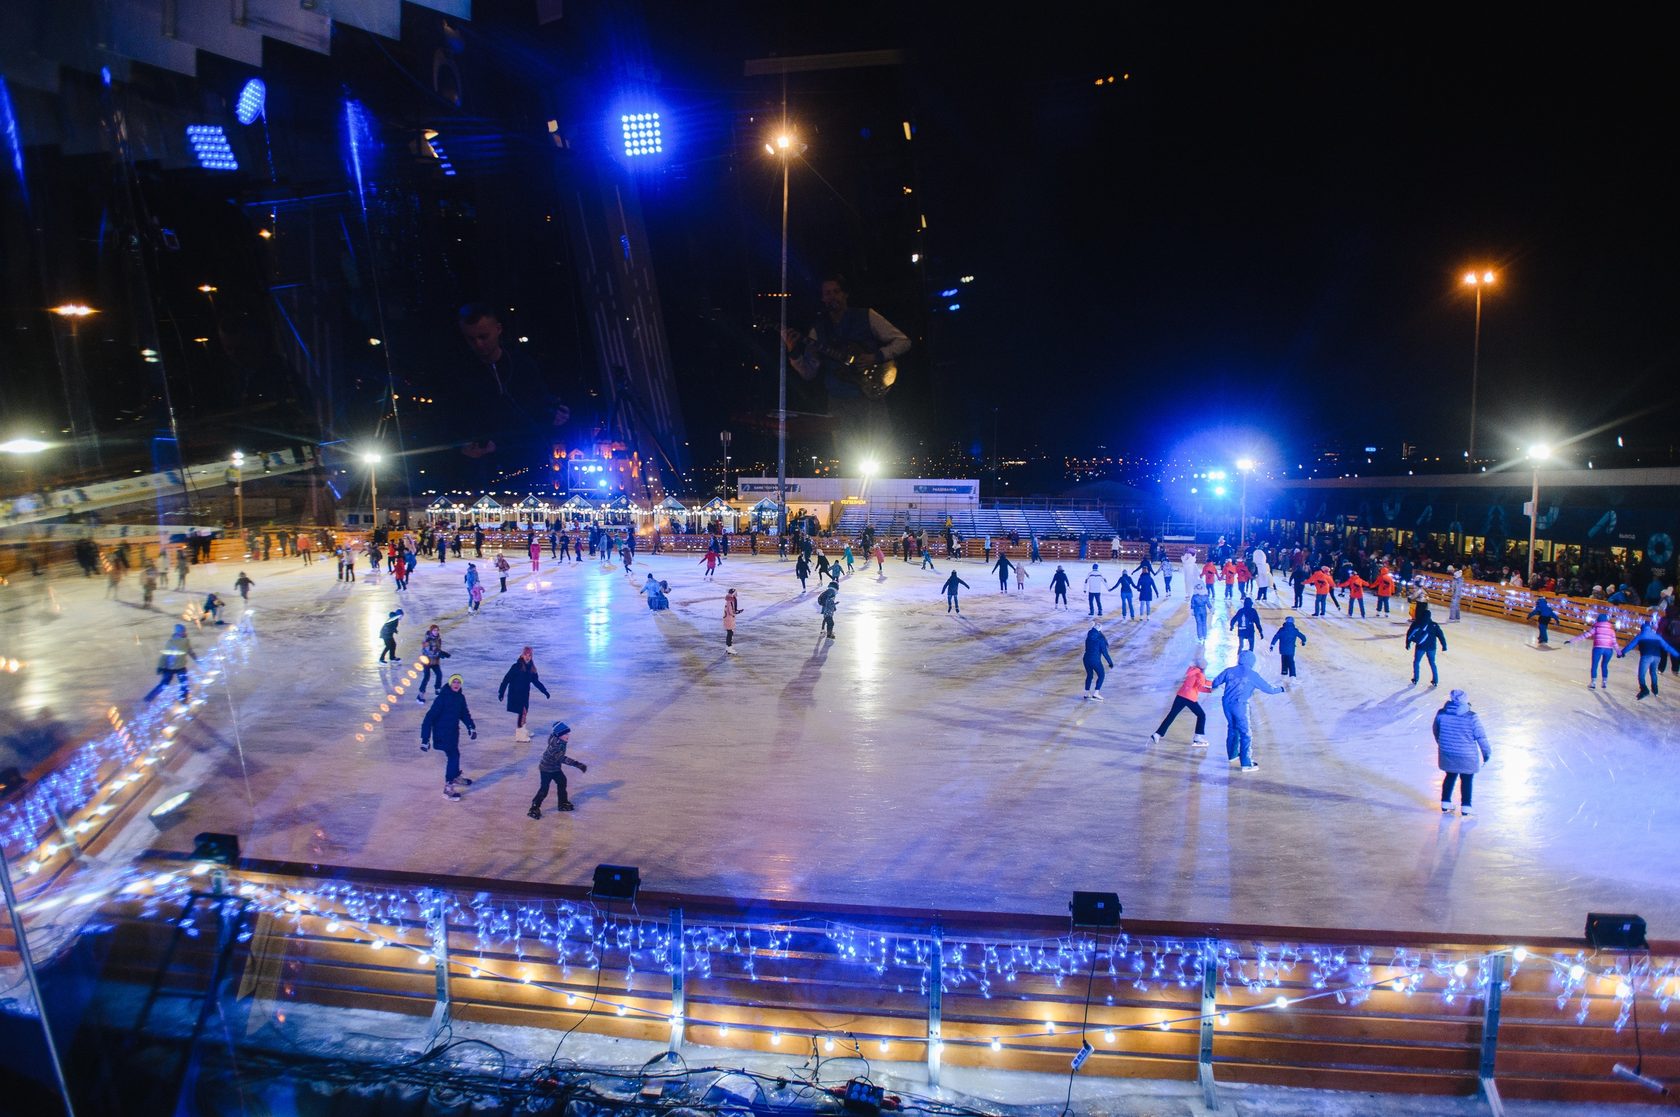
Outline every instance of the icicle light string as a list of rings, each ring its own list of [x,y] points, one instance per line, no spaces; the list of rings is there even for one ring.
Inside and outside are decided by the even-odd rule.
[[[1445,1006],[1480,997],[1487,986],[1491,958],[1503,954],[1512,960],[1511,976],[1530,960],[1550,966],[1561,1012],[1578,996],[1577,1020],[1584,1022],[1596,995],[1588,983],[1614,982],[1618,1030],[1627,1022],[1635,997],[1649,994],[1663,1013],[1680,986],[1680,960],[1640,957],[1594,971],[1586,951],[1545,956],[1519,947],[1474,954],[1367,946],[1265,944],[1176,937],[1140,938],[1122,934],[1106,939],[1067,936],[1003,940],[945,938],[942,991],[993,997],[1000,981],[1006,988],[1024,978],[1060,983],[1095,962],[1114,990],[1104,995],[1111,1007],[1119,990],[1199,989],[1205,962],[1212,960],[1223,1000],[1269,997],[1260,1004],[1219,1009],[1214,1017],[1279,1008],[1328,997],[1342,1004],[1361,1004],[1374,992],[1436,995]],[[623,957],[627,991],[639,971],[670,974],[674,958],[667,924],[647,917],[608,914],[590,905],[561,901],[498,901],[482,894],[467,902],[446,892],[441,903],[453,935],[474,939],[476,958],[451,960],[477,979],[519,981],[565,997],[566,986],[501,974],[500,967],[530,964],[559,966],[563,980],[575,966],[593,973],[605,956]],[[883,931],[815,918],[768,924],[697,924],[690,919],[683,932],[684,973],[712,977],[715,958],[734,960],[722,968],[738,978],[757,982],[759,961],[800,962],[865,970],[885,984],[926,997],[933,946],[927,934]],[[391,947],[414,952],[420,965],[432,963],[425,916],[435,894],[328,882],[311,889],[244,883],[236,890],[258,911],[289,922],[292,935],[306,936],[305,918],[325,920],[329,936],[347,926],[375,951]],[[191,889],[192,872],[136,873],[124,892],[142,897],[142,917],[158,918],[165,904],[178,904]],[[1197,1013],[1160,1021],[1104,1028],[1104,1032],[1156,1028],[1203,1020]],[[600,1002],[617,1013],[668,1021],[671,1015],[616,1001]],[[1012,1041],[1057,1033],[1052,1025],[1041,1032],[1009,1033]],[[1008,992],[1008,1000],[1030,999],[1039,994]]]

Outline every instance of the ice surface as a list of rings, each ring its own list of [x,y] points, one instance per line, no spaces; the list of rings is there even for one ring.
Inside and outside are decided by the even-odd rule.
[[[820,638],[814,591],[801,596],[790,563],[736,555],[708,583],[692,555],[639,558],[633,579],[616,566],[517,562],[509,591],[466,616],[462,560],[424,563],[400,599],[389,577],[341,585],[329,564],[251,563],[254,642],[248,662],[184,737],[201,791],[158,845],[184,849],[198,830],[237,832],[248,856],[544,882],[584,883],[597,862],[638,864],[649,889],[853,904],[1061,913],[1072,889],[1115,889],[1134,918],[1529,935],[1579,935],[1586,910],[1639,911],[1658,937],[1673,937],[1680,887],[1659,859],[1676,837],[1680,679],[1659,697],[1636,703],[1632,660],[1615,661],[1613,690],[1588,690],[1586,645],[1536,650],[1532,628],[1479,617],[1448,626],[1440,690],[1409,688],[1402,619],[1303,618],[1298,687],[1253,701],[1258,773],[1227,768],[1217,695],[1208,703],[1211,750],[1191,750],[1187,715],[1161,744],[1148,743],[1195,646],[1181,587],[1146,621],[1104,618],[1116,662],[1101,703],[1080,700],[1086,619],[1074,562],[1075,610],[1050,610],[1050,564],[1033,565],[1026,595],[1002,594],[982,563],[963,562],[963,614],[948,614],[938,589],[952,563],[927,572],[897,561],[843,581],[835,642]],[[105,599],[98,580],[20,578],[0,593],[3,651],[25,665],[0,683],[12,725],[95,727],[110,704],[131,708],[146,689],[173,615]],[[410,684],[370,732],[363,729],[417,661],[422,630],[439,621],[481,731],[462,753],[475,784],[458,803],[441,798],[443,758],[417,750],[421,707]],[[1476,817],[1442,816],[1430,720],[1452,686],[1465,688],[1492,736],[1493,760],[1476,782]],[[577,812],[527,819],[546,724],[557,718],[573,725],[571,753],[591,768],[569,774]],[[553,698],[533,694],[534,742],[518,744],[495,687],[527,642]],[[160,592],[159,605],[178,614],[215,587],[240,615],[234,564],[194,568],[187,593]],[[378,665],[377,627],[398,601],[405,608],[398,668]],[[1222,600],[1211,623],[1210,674],[1234,658]],[[672,610],[653,614],[637,590],[648,570],[672,583]],[[722,594],[734,585],[743,605],[733,657],[723,651]],[[1261,654],[1262,675],[1277,680],[1277,656]],[[1286,610],[1267,609],[1263,645]]]

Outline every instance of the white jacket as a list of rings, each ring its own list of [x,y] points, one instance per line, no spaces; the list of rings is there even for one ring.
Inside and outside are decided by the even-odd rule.
[[[1106,578],[1099,572],[1094,571],[1086,577],[1084,584],[1086,593],[1102,593],[1106,588]]]

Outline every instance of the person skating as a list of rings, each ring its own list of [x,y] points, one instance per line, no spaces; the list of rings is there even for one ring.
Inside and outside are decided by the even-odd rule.
[[[1242,597],[1241,606],[1231,618],[1228,627],[1236,629],[1239,649],[1254,650],[1256,637],[1263,637],[1263,629],[1256,609],[1249,597]]]
[[[831,640],[835,638],[834,627],[834,618],[837,607],[839,588],[838,582],[832,582],[820,593],[817,601],[822,617],[821,626],[826,638]]]
[[[1122,571],[1116,582],[1107,588],[1111,591],[1118,589],[1120,593],[1120,607],[1119,614],[1123,619],[1130,618],[1135,618],[1135,610],[1133,606],[1134,588],[1135,583],[1130,572]]]
[[[1203,652],[1198,648],[1175,695],[1173,706],[1150,738],[1151,743],[1157,742],[1165,736],[1181,711],[1188,710],[1196,717],[1191,747],[1207,747],[1209,742],[1205,734],[1206,714],[1199,702],[1200,695],[1211,692],[1213,688],[1205,673],[1206,662]]]
[[[921,549],[921,565],[920,569],[924,570],[931,569],[936,569],[933,559],[933,549],[930,547],[925,547]],[[879,551],[879,545],[876,550]]]
[[[1455,622],[1460,621],[1461,602],[1465,587],[1463,571],[1449,566],[1448,571],[1451,576],[1448,621]]]
[[[169,685],[172,680],[178,680],[180,684],[180,700],[184,702],[188,697],[189,690],[188,661],[197,662],[198,658],[188,639],[185,625],[177,623],[174,627],[172,635],[162,650],[156,669],[160,681],[144,696],[144,701],[150,702]]]
[[[1374,586],[1377,602],[1376,615],[1390,615],[1390,601],[1396,590],[1397,585],[1395,577],[1390,571],[1386,565],[1379,570]]]
[[[432,624],[423,636],[421,660],[422,672],[416,700],[424,703],[426,688],[429,680],[435,675],[435,689],[440,692],[444,686],[441,664],[441,659],[448,658],[452,655],[443,649],[440,629],[437,624]]]
[[[725,645],[727,654],[737,654],[733,646],[736,623],[736,618],[741,611],[735,588],[729,588],[726,593],[724,600],[722,617],[725,634]]]
[[[1106,636],[1101,632],[1098,621],[1094,620],[1086,635],[1082,663],[1085,670],[1084,699],[1103,701],[1101,692],[1105,676],[1105,662],[1108,668],[1114,666]]]
[[[493,564],[499,576],[500,592],[504,594],[507,592],[507,580],[511,567],[505,555],[498,553]]]
[[[552,725],[545,749],[539,761],[540,787],[527,812],[528,817],[539,820],[542,816],[541,809],[551,785],[555,787],[557,799],[556,811],[569,812],[576,808],[569,799],[567,781],[563,768],[570,766],[587,773],[587,764],[567,756],[570,728],[565,722],[557,721]]]
[[[395,587],[398,591],[404,591],[408,589],[409,562],[407,552],[397,548],[394,552],[392,571]]]
[[[1304,561],[1297,561],[1292,568],[1289,579],[1294,595],[1293,608],[1298,609],[1303,609],[1304,592],[1310,583],[1311,576]]]
[[[1255,652],[1241,651],[1237,664],[1224,670],[1212,680],[1212,688],[1222,689],[1222,708],[1227,721],[1227,744],[1228,764],[1245,772],[1257,771],[1259,767],[1252,754],[1252,736],[1249,720],[1248,702],[1256,690],[1272,694],[1283,693],[1287,688],[1272,685],[1254,672]]]
[[[1616,630],[1607,613],[1599,613],[1590,627],[1578,636],[1565,640],[1565,645],[1571,644],[1577,639],[1591,639],[1591,656],[1589,682],[1589,689],[1593,689],[1602,675],[1602,689],[1608,689],[1608,674],[1611,660],[1617,649],[1619,641]]]
[[[720,559],[719,552],[714,549],[708,549],[697,564],[706,567],[704,579],[712,579]]]
[[[819,583],[828,577],[831,564],[824,552],[817,551],[816,556],[815,569],[817,578]]]
[[[1487,736],[1478,716],[1472,709],[1463,690],[1454,689],[1450,692],[1449,699],[1437,713],[1432,724],[1432,731],[1438,747],[1438,767],[1444,773],[1440,806],[1442,813],[1452,813],[1452,797],[1455,781],[1461,787],[1460,814],[1468,818],[1472,813],[1472,783],[1483,762],[1492,758]]]
[[[968,584],[958,576],[953,569],[941,588],[947,599],[947,610],[948,614],[954,610],[960,616],[960,606],[958,597],[959,587],[968,588]]]
[[[248,596],[250,588],[254,585],[254,580],[250,578],[244,571],[241,571],[235,583],[236,589],[239,593],[242,599],[242,603],[248,603]]]
[[[1068,597],[1069,579],[1063,567],[1059,564],[1052,576],[1050,587],[1053,592],[1053,609],[1059,606],[1064,609],[1069,608]]]
[[[531,564],[531,573],[539,573],[540,565],[541,547],[540,543],[533,538],[529,544],[527,549]]]
[[[1326,616],[1326,605],[1332,594],[1334,581],[1327,566],[1322,566],[1307,578],[1307,584],[1311,585],[1314,591],[1314,617]]]
[[[395,641],[403,610],[398,609],[389,612],[386,620],[379,631],[379,635],[383,643],[383,648],[378,661],[382,663],[388,660],[393,663],[402,662],[396,653],[396,645]]]
[[[1088,604],[1088,616],[1103,616],[1102,593],[1106,586],[1106,579],[1101,575],[1099,564],[1093,563],[1091,567],[1091,572],[1086,577],[1084,583]]]
[[[802,596],[807,590],[807,580],[810,574],[810,564],[805,555],[801,552],[796,558],[794,571],[797,579],[800,583]]]
[[[1548,599],[1540,595],[1524,619],[1536,619],[1538,628],[1537,646],[1545,646],[1549,645],[1548,630],[1550,623],[1560,618]]]
[[[1642,624],[1640,631],[1631,638],[1626,646],[1616,653],[1618,658],[1624,657],[1628,652],[1637,648],[1639,652],[1637,675],[1640,687],[1636,698],[1643,699],[1649,694],[1658,694],[1658,668],[1663,652],[1672,657],[1680,655],[1660,634],[1654,625],[1648,620]]]
[[[1373,585],[1360,576],[1357,572],[1350,569],[1346,578],[1336,584],[1338,588],[1344,588],[1348,589],[1347,610],[1349,618],[1353,616],[1355,605],[1358,604],[1359,614],[1362,619],[1366,617],[1364,602],[1364,590]]]
[[[1297,643],[1304,644],[1308,642],[1306,635],[1296,627],[1293,616],[1285,617],[1283,625],[1274,635],[1270,643],[1271,647],[1278,648],[1281,657],[1280,676],[1292,678],[1297,677],[1295,661],[1295,648]]]
[[[1027,564],[1017,561],[1014,563],[1014,569],[1017,593],[1024,594],[1026,582],[1029,576]]]
[[[1419,668],[1421,660],[1427,657],[1431,671],[1431,688],[1438,685],[1438,673],[1436,659],[1437,650],[1444,653],[1447,649],[1444,633],[1439,624],[1434,621],[1427,604],[1419,604],[1416,617],[1408,629],[1405,642],[1406,649],[1414,648],[1411,685],[1416,685],[1419,680]]]
[[[462,797],[456,789],[457,784],[470,787],[474,781],[462,775],[459,748],[459,729],[464,723],[470,740],[476,740],[476,726],[471,716],[463,691],[463,678],[459,673],[450,676],[447,686],[440,690],[423,719],[421,727],[421,752],[434,748],[446,756],[446,767],[443,797],[450,800],[458,800]]]
[[[997,559],[990,570],[998,575],[1000,587],[999,593],[1007,594],[1009,575],[1013,565],[1000,545]]]
[[[850,541],[847,541],[843,547],[842,558],[844,562],[846,576],[850,577],[854,574],[855,560]]]
[[[878,578],[884,579],[884,570],[885,554],[880,543],[876,542],[872,547],[870,555],[877,565]],[[930,556],[924,548],[922,552],[924,561],[924,567],[931,565]]]
[[[480,576],[475,563],[470,561],[467,565],[467,572],[462,576],[468,596],[469,611],[473,610],[473,590],[480,585]]]
[[[211,618],[216,625],[225,625],[226,621],[221,618],[221,610],[225,602],[216,594],[212,591],[206,597],[201,609],[202,615]]]
[[[527,742],[532,739],[526,726],[531,688],[535,688],[547,698],[551,696],[541,681],[534,663],[533,649],[526,645],[504,676],[498,690],[498,700],[506,699],[506,710],[517,715],[516,730],[514,740],[518,742]]]
[[[1198,585],[1191,593],[1190,608],[1197,633],[1196,638],[1198,642],[1205,643],[1208,638],[1208,623],[1211,607],[1211,591],[1206,591]]]
[[[1221,566],[1221,576],[1224,582],[1224,599],[1228,602],[1234,599],[1238,571],[1236,562],[1228,557]]]
[[[152,609],[154,596],[159,584],[160,578],[158,569],[149,562],[143,567],[141,576],[142,580],[143,608]]]

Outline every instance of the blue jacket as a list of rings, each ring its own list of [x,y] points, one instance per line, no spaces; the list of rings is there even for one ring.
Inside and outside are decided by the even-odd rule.
[[[1111,591],[1117,589],[1121,591],[1123,595],[1131,595],[1134,587],[1134,580],[1129,572],[1122,572],[1115,584],[1109,587]]]
[[[1256,658],[1252,651],[1245,650],[1240,653],[1237,664],[1222,671],[1210,683],[1215,689],[1223,688],[1221,702],[1226,711],[1245,708],[1255,690],[1273,694],[1282,693],[1282,688],[1273,685],[1262,678],[1251,668]]]
[[[1537,600],[1535,605],[1527,615],[1528,620],[1537,617],[1548,622],[1558,620],[1558,615],[1548,600],[1543,598]]]
[[[1253,629],[1258,635],[1263,636],[1263,632],[1257,612],[1251,603],[1242,606],[1232,618],[1229,627],[1238,628],[1243,632]]]
[[[1671,656],[1680,656],[1679,652],[1662,637],[1648,620],[1642,626],[1640,630],[1618,654],[1618,659],[1636,648],[1641,656],[1654,656],[1660,651],[1666,652]]]
[[[1473,774],[1479,771],[1482,762],[1490,758],[1490,749],[1487,737],[1478,716],[1470,707],[1468,700],[1461,697],[1453,697],[1441,708],[1433,721],[1433,733],[1438,745],[1438,767],[1444,772]]]
[[[1105,635],[1097,627],[1092,627],[1086,635],[1083,659],[1083,666],[1094,667],[1105,661],[1110,668],[1114,666],[1109,650],[1109,644]]]
[[[464,692],[458,692],[451,686],[446,685],[439,691],[432,705],[424,716],[421,727],[421,744],[432,742],[440,748],[458,745],[460,724],[465,724],[470,733],[476,733],[476,727],[468,709]]]
[[[1209,603],[1206,595],[1200,592],[1191,594],[1190,603],[1192,612],[1198,617],[1205,619],[1209,611]]]
[[[1282,627],[1276,632],[1271,641],[1271,646],[1276,647],[1281,643],[1280,654],[1287,656],[1292,656],[1297,642],[1304,644],[1308,641],[1306,635],[1295,626],[1293,618],[1286,618]]]
[[[1138,576],[1137,581],[1140,599],[1144,601],[1151,601],[1156,593],[1155,581],[1151,573],[1145,572]]]
[[[1442,651],[1448,650],[1444,634],[1438,623],[1431,618],[1413,622],[1407,633],[1405,645],[1408,649],[1414,645],[1426,650],[1438,645]]]
[[[943,585],[943,592],[948,596],[956,596],[958,593],[958,585],[967,588],[968,584],[964,581],[953,571]]]

